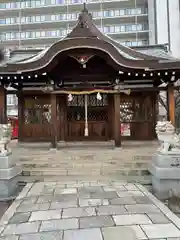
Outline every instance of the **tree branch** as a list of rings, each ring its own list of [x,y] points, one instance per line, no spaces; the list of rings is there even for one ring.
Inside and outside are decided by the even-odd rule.
[[[160,95],[159,98],[159,103],[164,107],[166,111],[168,111],[168,107],[166,103],[164,101]]]

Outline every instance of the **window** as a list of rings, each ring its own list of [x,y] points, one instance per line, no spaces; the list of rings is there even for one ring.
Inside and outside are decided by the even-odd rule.
[[[123,32],[125,32],[126,31],[125,26],[126,25],[121,25],[120,27],[120,31]]]
[[[31,38],[36,38],[36,33],[35,32],[31,32]]]
[[[45,37],[46,36],[46,32],[45,31],[41,31],[41,37]]]
[[[108,26],[105,26],[103,29],[104,34],[105,33],[108,33],[110,30]]]
[[[125,9],[120,9],[120,15],[125,15]]]
[[[137,13],[137,9],[131,9],[131,13],[132,15],[136,15]]]
[[[51,19],[52,21],[56,21],[56,15],[51,15]]]
[[[21,32],[21,39],[25,39],[26,37],[26,33],[25,32]]]
[[[35,3],[35,5],[36,7],[41,6],[41,1],[40,0],[36,0]]]
[[[68,35],[67,34],[67,30],[63,29],[65,30],[62,30],[61,35],[62,36]]]
[[[26,18],[25,17],[21,17],[20,19],[21,23],[26,23]]]
[[[126,40],[125,45],[130,47],[131,45],[131,41],[127,41]]]
[[[115,16],[119,16],[120,15],[120,11],[119,10],[115,10]]]
[[[6,9],[10,9],[11,8],[11,4],[10,3],[6,3],[5,6]]]
[[[58,0],[58,4],[64,4],[64,0]]]
[[[71,14],[66,14],[66,19],[69,20],[71,19]]]
[[[141,8],[137,8],[136,10],[136,14],[142,14],[142,9]]]
[[[121,26],[115,26],[115,31],[116,33],[121,32]]]
[[[113,17],[115,14],[113,10],[110,10],[109,13],[109,17]]]
[[[42,22],[46,21],[46,16],[42,15],[41,18],[41,20]]]
[[[126,29],[124,29],[128,32],[132,31],[132,25],[126,25]]]
[[[77,19],[77,13],[73,13],[72,12],[71,17],[73,20],[76,19]]]
[[[143,29],[143,25],[141,24],[139,24],[136,26],[137,30],[138,31],[142,31]]]
[[[134,41],[132,41],[132,46],[137,46],[138,44],[138,42]]]
[[[114,33],[115,31],[115,26],[110,26],[109,30],[110,30],[111,33]]]
[[[6,19],[0,19],[0,24],[6,24]]]
[[[41,32],[39,31],[36,32],[36,37],[39,38],[41,37]]]
[[[137,25],[133,25],[131,26],[132,30],[133,31],[137,31]]]
[[[7,97],[7,105],[17,105],[17,99],[16,95],[12,94],[8,94]]]
[[[52,5],[56,4],[56,0],[51,0],[51,5]]]
[[[125,12],[126,15],[131,15],[132,13],[132,9],[126,9]]]
[[[57,31],[55,30],[56,31],[51,31],[51,35],[52,37],[56,37],[57,35]]]
[[[62,14],[62,20],[66,20],[67,19],[67,15],[66,14]]]
[[[36,22],[41,22],[41,16],[36,16],[35,19]]]
[[[11,18],[6,18],[6,24],[11,24]]]
[[[109,15],[109,11],[104,11],[103,13],[104,17],[108,17]]]

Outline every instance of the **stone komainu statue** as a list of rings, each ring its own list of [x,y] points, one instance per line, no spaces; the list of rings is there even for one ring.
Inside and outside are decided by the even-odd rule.
[[[11,124],[0,124],[0,155],[9,155],[7,154],[11,153],[11,151],[8,147],[8,145],[11,140],[12,128]]]
[[[159,121],[156,126],[156,132],[158,140],[161,142],[161,145],[159,149],[157,150],[163,153],[178,152],[180,152],[180,135],[175,133],[175,127],[170,123],[172,122],[164,121],[161,122]]]

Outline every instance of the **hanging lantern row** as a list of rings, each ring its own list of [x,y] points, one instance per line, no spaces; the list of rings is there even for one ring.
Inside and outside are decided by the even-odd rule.
[[[167,72],[163,73],[159,72],[153,72],[155,73],[151,72],[148,72],[148,71],[145,73],[138,73],[130,72],[126,73],[126,72],[119,71],[120,76],[121,75],[126,74],[129,76],[133,75],[134,76],[144,76],[142,77],[150,76],[154,76],[159,75],[157,76],[165,75],[166,75],[166,76],[170,74],[174,75],[177,73],[175,71],[171,72]]]
[[[9,76],[4,77],[6,76],[0,76],[0,79],[5,79],[5,78],[10,80],[11,79],[16,79],[20,78],[21,79],[28,78],[29,79],[34,78],[38,78],[38,76],[36,73],[33,77],[32,75],[26,76],[21,76],[23,75],[16,77],[18,76],[11,76],[13,75]],[[42,74],[42,76],[46,76],[48,74],[46,72]],[[39,76],[41,76],[40,74]]]
[[[152,76],[160,76],[167,75],[165,76],[171,75],[175,75],[176,73],[175,71],[171,72],[163,72],[165,73],[157,72],[149,72],[148,70],[144,70],[147,72],[145,73],[140,73],[130,72],[126,73],[128,72],[119,71],[120,76],[121,75],[126,74],[129,76],[138,76],[136,77],[141,76],[146,77],[150,76],[154,77]],[[26,78],[30,79],[37,78],[42,76],[46,76],[47,74],[46,72],[41,75],[34,74],[36,75],[22,76],[23,75],[19,76],[0,76],[1,81],[3,79],[9,79],[7,80],[14,79],[18,79],[18,78],[22,79],[22,80]],[[86,65],[82,66],[85,67],[85,66]]]

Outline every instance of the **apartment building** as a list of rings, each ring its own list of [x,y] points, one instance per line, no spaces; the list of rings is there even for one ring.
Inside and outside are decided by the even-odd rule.
[[[63,38],[72,29],[76,22],[80,11],[82,10],[82,4],[85,0],[39,0],[31,1],[33,0],[13,1],[9,2],[0,3],[0,23],[1,41],[4,47],[11,49],[18,48],[31,48],[29,47],[43,48],[49,46],[60,38]],[[101,31],[107,34],[123,44],[130,46],[148,45],[149,41],[148,12],[148,5],[146,0],[127,1],[107,0],[86,0],[89,12],[91,12],[96,24]]]
[[[180,57],[180,5],[179,0],[86,0],[86,2],[96,24],[101,31],[127,46],[136,46],[152,44],[169,44],[169,48],[174,56]],[[82,8],[82,4],[85,0],[15,0],[3,0],[0,4],[0,30],[1,44],[8,49],[21,48],[44,48],[49,46],[60,38],[63,38],[73,27]]]

